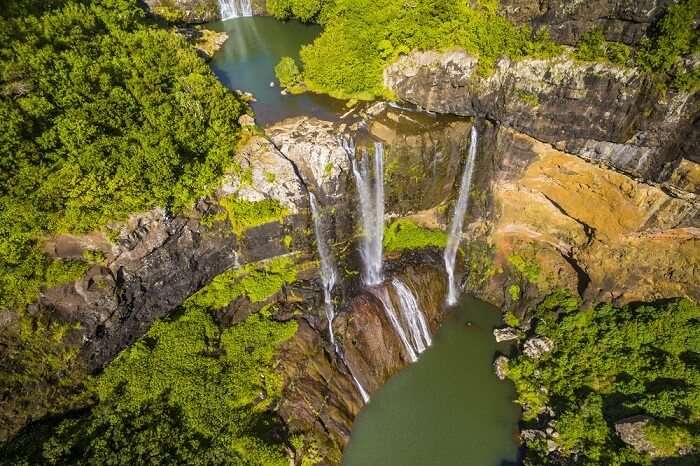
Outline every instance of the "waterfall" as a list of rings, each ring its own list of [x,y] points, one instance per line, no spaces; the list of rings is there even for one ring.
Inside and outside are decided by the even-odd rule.
[[[249,16],[253,16],[252,7],[252,0],[218,0],[221,19],[224,20],[232,18]]]
[[[320,272],[323,288],[324,306],[328,322],[328,329],[331,343],[335,348],[335,339],[332,325],[335,311],[332,301],[332,292],[337,280],[337,273],[331,252],[323,230],[323,225],[319,207],[316,197],[313,192],[309,192],[309,196],[313,220],[317,246],[320,262]]]
[[[399,338],[411,362],[417,361],[417,353],[409,340],[402,326],[390,297],[386,288],[382,285],[377,287],[370,288],[370,292],[381,301],[387,316],[395,332]]]
[[[361,253],[363,265],[363,282],[370,286],[380,284],[383,280],[382,268],[383,264],[383,248],[382,244],[384,229],[384,169],[383,164],[384,148],[382,143],[374,143],[374,155],[373,159],[374,177],[370,174],[368,156],[367,151],[363,149],[362,159],[358,162],[355,156],[355,148],[351,141],[345,141],[344,146],[351,159],[353,172],[360,200],[359,207],[363,230],[363,234],[361,246]]]
[[[469,151],[467,160],[462,177],[459,195],[455,209],[453,218],[450,225],[447,244],[444,253],[444,260],[448,278],[448,294],[446,300],[447,304],[452,305],[456,304],[458,299],[458,291],[454,276],[456,255],[461,239],[464,219],[468,206],[469,200],[469,196],[477,151],[478,137],[476,126],[472,126],[471,131],[471,137]]]
[[[330,249],[328,240],[325,236],[321,214],[321,210],[318,204],[317,198],[313,192],[309,192],[309,198],[314,225],[314,229],[320,262],[320,273],[323,287],[324,307],[327,319],[330,342],[336,353],[347,368],[365,404],[369,401],[369,396],[364,388],[345,361],[344,356],[335,341],[334,333],[332,324],[335,316],[335,309],[332,300],[332,292],[337,282],[338,275],[333,256]]]
[[[392,284],[399,298],[400,308],[402,312],[402,316],[407,325],[412,340],[415,352],[419,354],[423,352],[432,342],[428,326],[423,313],[419,306],[415,296],[409,287],[397,278],[392,278]]]

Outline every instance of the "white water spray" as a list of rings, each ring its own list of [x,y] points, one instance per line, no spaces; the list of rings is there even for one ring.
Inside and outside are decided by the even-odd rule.
[[[329,243],[325,235],[321,210],[316,197],[314,193],[309,192],[309,198],[314,225],[317,246],[320,262],[320,273],[323,287],[324,307],[327,319],[330,342],[336,353],[346,366],[365,404],[369,401],[369,396],[364,388],[345,361],[344,356],[335,341],[333,327],[333,323],[335,316],[335,309],[332,300],[332,292],[337,282],[338,275],[333,256],[329,246]]]
[[[478,139],[478,135],[476,127],[472,125],[471,132],[471,137],[469,151],[467,160],[462,177],[459,195],[452,220],[450,225],[447,244],[444,253],[444,259],[446,270],[448,277],[448,294],[446,299],[447,305],[453,305],[457,303],[458,297],[458,289],[454,276],[456,255],[461,241],[464,219],[469,203],[469,196],[472,180],[477,150]]]
[[[363,267],[363,282],[367,285],[372,286],[380,284],[383,280],[383,248],[382,244],[384,231],[384,168],[383,164],[384,150],[383,143],[374,143],[374,155],[373,159],[374,177],[372,178],[369,168],[368,153],[363,149],[362,159],[358,162],[355,156],[355,148],[353,143],[349,141],[344,142],[345,149],[351,159],[353,171],[357,189],[360,199],[359,207],[363,230],[363,234],[361,246],[361,252]]]
[[[370,287],[370,292],[381,301],[387,316],[395,332],[401,341],[408,357],[411,362],[417,361],[417,354],[406,334],[403,328],[387,290],[384,286]]]
[[[313,192],[309,192],[309,197],[314,225],[318,253],[320,260],[320,272],[323,288],[324,306],[328,323],[328,329],[331,343],[335,348],[335,339],[332,325],[335,314],[334,306],[332,302],[332,292],[337,280],[337,271],[334,262],[323,228],[323,224],[320,211],[316,197]]]
[[[407,285],[397,278],[392,278],[392,284],[398,297],[402,316],[405,323],[409,331],[415,352],[419,354],[432,344],[432,341],[428,326],[423,313],[412,290]]]
[[[221,19],[223,20],[240,17],[253,16],[252,7],[252,0],[218,0]]]

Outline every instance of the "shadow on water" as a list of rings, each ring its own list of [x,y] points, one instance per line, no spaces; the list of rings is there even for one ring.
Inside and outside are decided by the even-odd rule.
[[[509,353],[509,344],[495,342],[491,329],[501,325],[499,312],[493,307],[473,299],[465,298],[435,336],[433,346],[420,357],[419,361],[399,373],[377,392],[372,395],[372,400],[362,411],[355,422],[350,443],[346,449],[343,464],[347,466],[425,466],[515,466],[523,464],[517,441],[519,409],[513,402],[515,395],[513,386],[508,382],[498,380],[493,371],[492,363],[496,353]]]
[[[334,120],[345,111],[344,102],[326,96],[309,93],[298,95],[282,95],[274,73],[274,68],[282,57],[289,56],[299,60],[299,51],[301,46],[312,42],[322,31],[319,25],[306,25],[296,21],[281,22],[269,17],[244,17],[211,23],[207,27],[213,30],[228,33],[229,38],[221,49],[215,54],[210,63],[211,68],[223,84],[233,90],[239,90],[252,93],[257,99],[253,106],[258,124],[266,126],[289,117],[304,115],[316,116],[323,119]],[[270,83],[276,84],[271,88]]]

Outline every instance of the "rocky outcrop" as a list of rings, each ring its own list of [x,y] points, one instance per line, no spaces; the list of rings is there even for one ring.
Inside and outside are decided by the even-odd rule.
[[[556,41],[574,46],[583,34],[596,28],[601,29],[608,40],[626,43],[631,45],[638,44],[651,25],[659,19],[668,5],[672,4],[672,0],[584,0],[500,0],[500,13],[518,24],[528,24],[534,28],[546,27]]]
[[[290,119],[268,128],[266,132],[279,150],[294,163],[306,185],[312,190],[321,193],[321,197],[330,202],[339,203],[354,189],[349,154],[343,149],[342,136],[351,136],[355,140],[359,158],[363,150],[372,150],[373,142],[382,142],[385,147],[385,191],[388,213],[392,215],[405,215],[433,208],[450,199],[453,195],[454,182],[460,172],[463,158],[468,142],[471,125],[468,121],[452,117],[433,117],[417,112],[395,109],[385,104],[373,107],[372,117],[361,121],[366,122],[332,123],[305,117]]]
[[[615,431],[622,441],[641,453],[646,453],[656,457],[656,447],[649,441],[645,432],[645,427],[655,420],[648,416],[640,415],[623,419],[615,423]]]
[[[162,16],[169,20],[175,20],[188,23],[204,23],[219,20],[220,16],[219,5],[217,0],[145,0],[146,4],[151,11],[158,16]]]
[[[522,289],[522,299],[509,305],[525,307],[536,303],[541,296],[562,288],[580,292],[590,302],[608,301],[618,304],[683,296],[699,299],[700,252],[700,205],[696,195],[677,197],[661,187],[637,181],[623,174],[598,166],[507,128],[483,124],[478,172],[475,179],[476,189],[489,193],[490,203],[472,202],[471,216],[478,219],[468,227],[470,239],[492,245],[495,263],[491,270],[504,271],[491,276],[487,285],[472,290],[493,303],[506,304],[511,298],[505,290],[514,282]],[[509,281],[513,267],[509,259],[518,256],[537,265],[538,275],[527,280]],[[534,296],[534,302],[528,302],[528,295]]]
[[[697,156],[693,151],[680,149],[697,147],[698,139],[696,116],[700,108],[700,96],[683,93],[660,94],[649,81],[636,70],[598,63],[579,63],[565,57],[546,60],[526,59],[515,61],[501,58],[491,76],[485,77],[476,72],[478,60],[462,51],[444,52],[416,52],[401,58],[385,70],[384,84],[400,98],[430,111],[485,118],[524,133],[593,162],[605,164],[613,168],[643,179],[661,182],[674,177],[682,179],[685,173],[698,171],[687,167],[697,165]],[[682,189],[692,188],[692,183],[680,183]],[[682,164],[684,168],[677,172],[677,167]]]

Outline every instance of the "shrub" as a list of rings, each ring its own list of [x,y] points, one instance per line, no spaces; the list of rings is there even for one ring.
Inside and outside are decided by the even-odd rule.
[[[294,59],[290,57],[282,57],[280,61],[275,68],[275,74],[281,85],[286,88],[292,88],[299,85],[301,82],[301,74]]]
[[[661,449],[675,454],[683,447],[700,444],[700,435],[690,427],[700,416],[697,394],[700,390],[700,368],[697,364],[700,352],[700,306],[688,300],[677,300],[658,304],[616,308],[608,304],[576,311],[564,292],[558,292],[536,309],[533,316],[534,333],[552,340],[555,349],[535,360],[522,354],[509,363],[508,377],[515,383],[519,403],[524,407],[523,417],[527,420],[537,419],[548,405],[555,414],[555,429],[560,436],[556,441],[565,459],[588,464],[602,464],[649,463],[649,458],[642,458],[620,444],[615,435],[613,425],[617,420],[641,413],[656,418],[662,427],[655,425],[648,429]],[[548,464],[546,445],[529,444],[528,456],[533,464]]]

